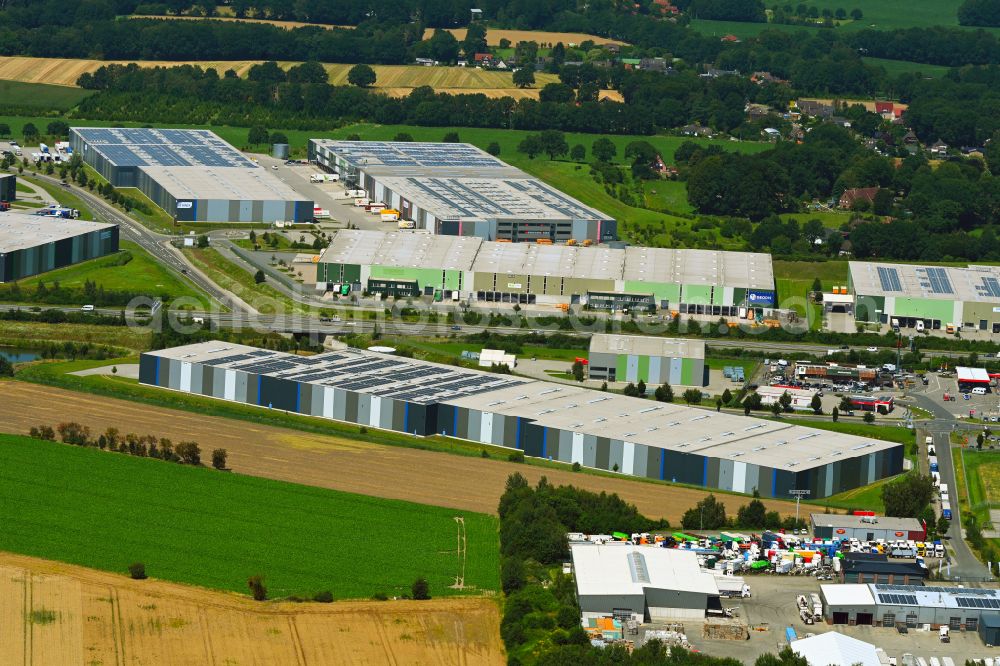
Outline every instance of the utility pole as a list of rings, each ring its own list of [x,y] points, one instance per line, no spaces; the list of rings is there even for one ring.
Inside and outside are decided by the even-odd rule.
[[[797,489],[789,490],[789,494],[795,497],[796,503],[796,524],[800,523],[799,522],[799,505],[800,501],[803,496],[807,496],[811,494],[811,490]]]

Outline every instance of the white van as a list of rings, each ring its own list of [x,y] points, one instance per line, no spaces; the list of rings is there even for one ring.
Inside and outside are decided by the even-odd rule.
[[[87,304],[89,305],[84,305],[81,307],[81,311],[84,312],[92,312],[95,310],[95,306],[91,304]]]
[[[925,324],[923,320],[918,319],[916,323],[916,330],[917,332],[921,332],[925,330]]]
[[[974,387],[971,392],[972,394],[979,395],[984,395],[988,392],[987,391],[985,387],[978,386],[980,387]]]

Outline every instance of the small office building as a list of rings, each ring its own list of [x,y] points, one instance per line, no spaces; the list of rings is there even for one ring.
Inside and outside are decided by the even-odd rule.
[[[811,517],[811,529],[816,538],[839,540],[855,538],[862,541],[884,540],[889,541],[905,540],[922,541],[926,539],[926,529],[919,520],[911,518],[896,518],[880,516],[863,516],[835,514],[813,513]]]
[[[637,382],[641,380],[650,387],[666,383],[685,386],[705,386],[708,382],[708,374],[705,365],[705,345],[704,340],[604,334],[594,334],[591,338],[588,358],[590,379],[612,382]]]
[[[116,252],[119,248],[119,229],[117,225],[12,212],[0,212],[0,282],[11,282]]]
[[[586,625],[591,618],[613,617],[617,619],[644,622],[678,619],[698,620],[704,618],[709,610],[721,610],[720,596],[714,574],[701,572],[696,553],[684,550],[634,546],[620,543],[599,544],[586,543],[570,545],[578,600],[582,614],[581,620]]]
[[[791,400],[790,408],[800,410],[807,410],[812,408],[812,401],[819,391],[812,389],[805,389],[777,385],[773,386],[761,386],[755,391],[761,398],[761,404],[768,407],[771,405],[779,402],[784,394],[787,393]]]

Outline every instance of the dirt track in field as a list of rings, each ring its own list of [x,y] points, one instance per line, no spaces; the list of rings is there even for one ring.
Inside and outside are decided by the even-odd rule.
[[[422,601],[308,603],[254,602],[245,597],[154,580],[134,581],[126,577],[56,562],[0,552],[0,663],[9,666],[64,666],[70,664],[136,665],[147,664],[193,665],[401,664],[496,665],[506,663],[499,633],[498,604],[484,597]]]
[[[194,440],[206,451],[224,447],[228,452],[228,463],[234,472],[375,496],[494,514],[508,475],[518,470],[533,484],[543,475],[556,485],[571,484],[588,490],[615,492],[652,518],[665,517],[676,525],[685,511],[707,494],[698,490],[619,478],[614,478],[468,456],[365,443],[340,437],[318,435],[235,420],[157,407],[17,381],[0,381],[0,432],[26,434],[30,426],[57,424],[71,419],[89,427],[94,435],[112,426],[123,432],[168,437],[174,442]],[[717,495],[731,515],[748,500],[742,496]],[[768,510],[776,510],[785,515],[794,514],[795,503],[765,500]]]

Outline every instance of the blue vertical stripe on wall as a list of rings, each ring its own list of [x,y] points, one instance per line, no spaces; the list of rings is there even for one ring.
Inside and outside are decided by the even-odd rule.
[[[297,382],[296,385],[296,391],[295,412],[301,412],[300,406],[301,404],[301,394],[302,384]]]
[[[155,358],[155,367],[154,384],[159,386],[159,381],[160,367],[161,357],[157,356]]]
[[[192,221],[197,221],[197,211],[198,203],[197,199],[193,199],[192,202]]]
[[[522,421],[521,417],[518,417],[516,423],[516,432],[515,436],[516,438],[516,442],[515,446],[519,449],[525,449],[521,440],[522,425]]]
[[[661,448],[660,460],[659,479],[664,481],[665,477],[665,450]]]
[[[262,405],[262,385],[263,375],[258,375],[257,396],[257,404],[258,406]]]
[[[410,403],[405,401],[404,406],[404,432],[409,433],[409,419]]]
[[[548,458],[547,451],[547,427],[543,427],[542,434],[542,445],[541,454],[543,458]]]
[[[708,458],[704,456],[703,461],[703,474],[702,485],[707,487],[708,483]]]
[[[458,425],[459,407],[453,407],[453,424],[452,435],[458,437]]]
[[[777,468],[772,469],[771,492],[771,497],[776,497],[777,472]]]

